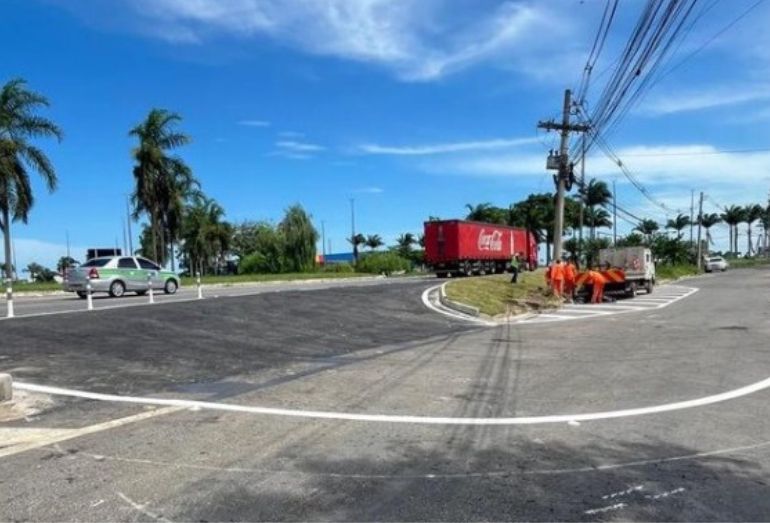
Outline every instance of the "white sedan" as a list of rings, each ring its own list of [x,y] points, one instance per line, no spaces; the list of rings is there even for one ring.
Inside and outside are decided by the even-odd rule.
[[[711,257],[707,259],[705,265],[705,272],[722,271],[722,272],[726,271],[729,265],[725,259],[721,257]]]

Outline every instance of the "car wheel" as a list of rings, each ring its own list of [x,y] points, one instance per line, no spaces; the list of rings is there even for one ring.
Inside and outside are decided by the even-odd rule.
[[[85,291],[77,291],[76,293],[78,297],[82,299],[86,299],[87,297],[87,292]]]
[[[114,297],[118,297],[118,298],[123,296],[125,292],[125,285],[121,280],[117,280],[112,282],[109,288],[109,292],[110,296]]]
[[[167,294],[172,295],[170,294],[175,294],[178,288],[178,285],[176,281],[172,279],[170,279],[166,281],[164,288],[164,292]]]

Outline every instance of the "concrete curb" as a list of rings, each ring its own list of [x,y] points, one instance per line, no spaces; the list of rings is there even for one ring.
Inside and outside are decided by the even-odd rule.
[[[480,317],[480,311],[478,308],[454,301],[447,298],[445,290],[447,283],[443,283],[439,289],[439,302],[446,307],[461,313],[475,317]]]
[[[12,382],[12,378],[10,374],[0,373],[0,403],[12,400],[13,393]]]

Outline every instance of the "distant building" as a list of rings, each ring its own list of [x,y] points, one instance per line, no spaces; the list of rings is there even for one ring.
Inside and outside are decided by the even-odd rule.
[[[323,255],[316,255],[316,262],[322,265],[328,264],[343,263],[354,263],[354,256],[352,252],[349,253],[335,253]]]

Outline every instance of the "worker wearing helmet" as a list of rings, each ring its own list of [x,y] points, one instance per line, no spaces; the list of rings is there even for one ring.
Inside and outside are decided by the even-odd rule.
[[[564,286],[565,274],[564,265],[560,259],[557,259],[554,264],[551,271],[552,288],[555,296],[561,298],[564,293]]]
[[[607,282],[606,277],[596,270],[589,270],[587,280],[586,278],[586,283],[591,283],[593,289],[591,303],[598,304],[603,303],[604,293],[604,287]]]

